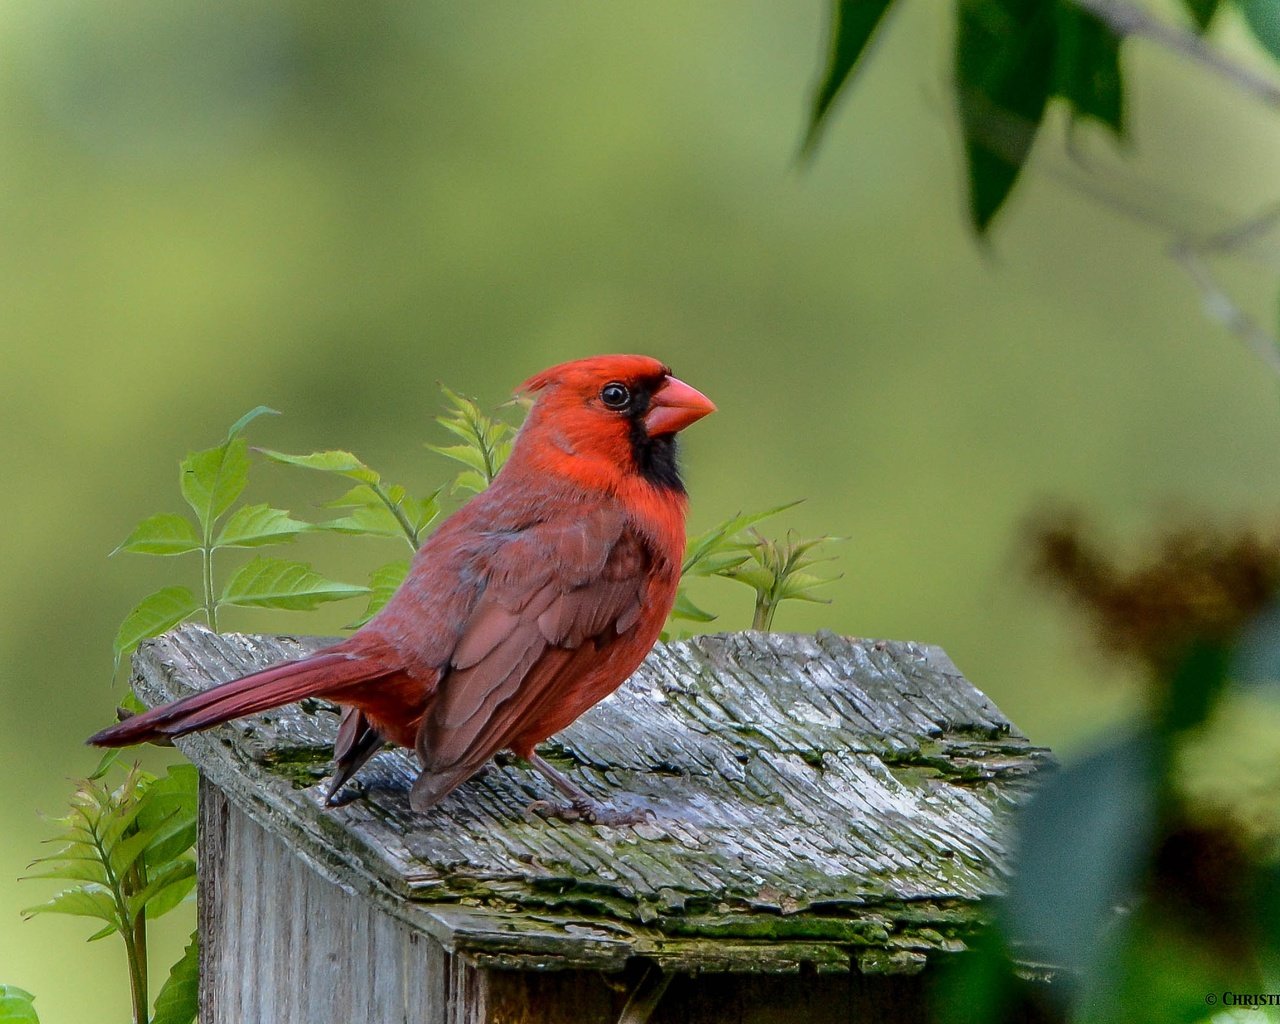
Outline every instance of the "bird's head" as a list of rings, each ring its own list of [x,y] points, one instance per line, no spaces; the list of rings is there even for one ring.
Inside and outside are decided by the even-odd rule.
[[[715,410],[714,404],[701,393],[672,375],[670,368],[652,357],[633,355],[596,356],[562,364],[539,373],[524,383],[520,390],[536,397],[518,445],[524,455],[533,456],[543,470],[558,470],[587,483],[609,484],[611,474],[638,475],[656,486],[683,491],[676,463],[675,434]]]

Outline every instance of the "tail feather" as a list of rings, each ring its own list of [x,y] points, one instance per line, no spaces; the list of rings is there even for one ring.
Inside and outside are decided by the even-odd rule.
[[[367,681],[389,674],[388,668],[374,659],[356,654],[333,652],[277,665],[145,712],[99,732],[89,738],[88,744],[108,747],[125,746],[160,738],[178,737],[217,725],[236,718],[268,710],[311,696],[325,695],[350,685]]]

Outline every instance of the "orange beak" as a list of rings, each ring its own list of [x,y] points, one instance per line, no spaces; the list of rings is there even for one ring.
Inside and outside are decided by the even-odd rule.
[[[645,429],[651,437],[677,432],[716,410],[716,406],[704,395],[696,389],[672,376],[667,376],[662,384],[652,395],[648,410],[644,416]]]

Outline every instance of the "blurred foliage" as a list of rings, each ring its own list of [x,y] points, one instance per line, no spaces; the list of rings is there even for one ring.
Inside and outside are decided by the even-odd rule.
[[[1052,100],[1063,99],[1072,118],[1093,118],[1119,138],[1126,136],[1125,89],[1118,23],[1132,30],[1150,17],[1142,7],[1133,8],[1128,2],[1088,3],[1077,0],[954,0],[956,28],[953,62],[953,84],[966,153],[971,222],[980,236],[986,234],[1017,183]],[[831,0],[830,54],[813,100],[804,150],[814,149],[838,96],[855,75],[895,0]],[[1274,55],[1280,58],[1280,6],[1273,0],[1235,0],[1255,38]],[[1183,0],[1199,32],[1206,30],[1220,7],[1218,0]],[[1112,11],[1110,22],[1101,20],[1096,10]]]
[[[95,775],[80,782],[70,799],[70,814],[53,820],[59,831],[46,842],[59,844],[57,850],[32,862],[40,870],[26,877],[75,882],[43,903],[26,909],[25,915],[58,914],[96,919],[104,925],[88,938],[92,942],[119,933],[124,943],[135,1024],[189,1024],[196,1014],[196,990],[191,978],[196,960],[195,939],[157,996],[154,1017],[149,1013],[148,923],[170,912],[188,896],[195,884],[196,866],[191,850],[196,840],[197,769],[190,765],[176,765],[160,778],[133,766],[123,771],[123,778],[114,788],[102,780],[117,766],[117,751],[107,753]]]
[[[1053,1003],[1051,1018],[1083,1022],[1189,1022],[1211,1020],[1237,1006],[1236,997],[1266,999],[1280,982],[1280,733],[1238,730],[1241,710],[1280,723],[1280,614],[1274,604],[1280,582],[1280,542],[1261,540],[1256,531],[1210,532],[1200,526],[1165,532],[1144,556],[1123,564],[1083,534],[1078,517],[1038,526],[1034,539],[1039,577],[1059,589],[1086,612],[1101,640],[1116,657],[1137,658],[1147,666],[1147,713],[1045,779],[1018,815],[1015,873],[997,914],[999,934],[979,943],[946,980],[940,1018],[950,1021],[1015,1020],[1029,998]],[[1238,785],[1221,761],[1242,758],[1271,765],[1272,777]],[[1038,994],[1018,977],[1048,964],[1053,981]]]

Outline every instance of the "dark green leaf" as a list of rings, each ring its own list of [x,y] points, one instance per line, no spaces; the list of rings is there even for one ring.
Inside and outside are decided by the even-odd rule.
[[[203,529],[208,530],[227,510],[242,493],[246,484],[250,465],[247,453],[247,443],[241,438],[234,438],[220,446],[191,454],[180,464],[180,485],[183,496],[195,513]]]
[[[124,541],[111,554],[121,551],[161,555],[174,555],[199,550],[201,542],[193,523],[184,516],[172,514],[159,514],[143,520]]]
[[[238,606],[300,610],[311,610],[326,602],[341,600],[370,593],[367,587],[346,584],[326,579],[305,563],[258,557],[235,573],[226,585],[219,603]]]
[[[38,1016],[33,1006],[34,996],[24,990],[12,985],[0,985],[0,1024],[39,1024]]]
[[[1124,132],[1124,93],[1121,67],[1119,61],[1121,40],[1106,24],[1068,0],[1061,0],[1058,7],[1058,40],[1055,71],[1054,93],[1065,98],[1077,116],[1096,118],[1119,135]]]
[[[173,909],[193,890],[196,880],[196,865],[193,859],[182,859],[168,864],[159,870],[142,891],[129,897],[129,911],[136,916],[144,909],[148,920],[159,918]]]
[[[1057,0],[957,0],[958,22],[955,46],[956,90],[968,167],[971,221],[979,234],[984,234],[1010,193],[1029,154],[1044,113],[1053,80]]]
[[[1273,58],[1280,59],[1280,4],[1275,0],[1237,0],[1238,5],[1251,32],[1261,45]]]
[[[149,870],[154,870],[182,855],[194,845],[196,837],[198,776],[196,768],[189,764],[179,764],[170,767],[165,775],[156,779],[149,784],[143,796],[137,818],[138,827],[149,832],[152,836],[144,852],[144,860]]]
[[[1184,5],[1200,31],[1206,30],[1220,6],[1220,0],[1183,0]],[[1270,4],[1274,0],[1265,0]]]
[[[241,506],[227,521],[214,542],[215,547],[253,547],[292,541],[297,535],[310,529],[310,524],[292,518],[287,511],[270,507],[264,504]]]
[[[198,1010],[199,952],[197,933],[193,933],[183,955],[173,966],[155,1001],[151,1024],[193,1024]]]
[[[1228,668],[1231,662],[1231,651],[1219,643],[1198,642],[1191,645],[1169,679],[1162,727],[1171,732],[1178,732],[1198,726],[1207,718],[1216,705],[1226,686]]]
[[[113,646],[116,661],[133,651],[141,641],[164,632],[196,612],[200,606],[188,588],[172,586],[153,593],[136,606],[128,615],[118,630]]]
[[[1050,776],[1020,812],[1017,825],[1020,848],[1005,907],[1011,940],[1067,971],[1084,975],[1093,969],[1099,934],[1144,869],[1155,820],[1157,778],[1156,739],[1146,731],[1135,731]]]
[[[831,7],[831,25],[828,63],[813,99],[809,125],[803,149],[808,152],[816,144],[827,116],[835,99],[855,71],[876,29],[894,0],[833,0]]]

